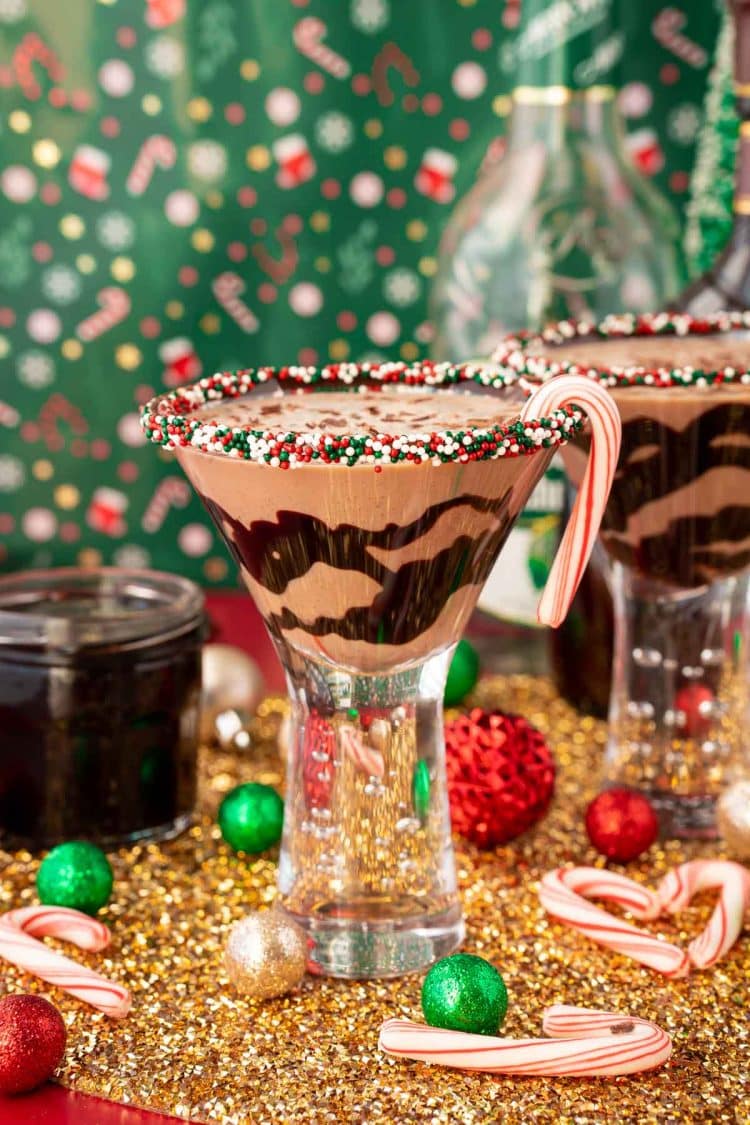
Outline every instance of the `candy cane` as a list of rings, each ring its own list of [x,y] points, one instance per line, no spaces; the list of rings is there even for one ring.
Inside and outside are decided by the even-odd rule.
[[[190,488],[187,482],[178,477],[167,477],[160,482],[147,506],[142,519],[142,527],[144,531],[151,533],[158,531],[164,523],[170,507],[183,508],[188,504],[190,497]]]
[[[667,874],[661,882],[657,892],[662,908],[671,913],[678,912],[687,906],[696,892],[717,887],[721,890],[719,900],[705,929],[687,948],[692,963],[699,968],[709,967],[722,958],[735,943],[743,927],[743,920],[750,904],[750,872],[740,864],[729,861],[695,860],[683,864]]]
[[[678,58],[697,69],[704,67],[707,61],[707,53],[700,45],[689,39],[681,33],[681,29],[685,26],[686,20],[685,14],[674,8],[665,8],[657,15],[652,24],[652,29],[654,36],[659,43],[670,51]]]
[[[541,881],[540,898],[545,910],[560,921],[584,934],[596,942],[634,959],[670,977],[682,977],[689,972],[690,962],[686,953],[678,947],[644,932],[588,902],[584,895],[613,899],[641,918],[655,917],[660,911],[659,897],[625,877],[598,868],[581,867],[569,869],[560,868],[546,874]]]
[[[115,287],[106,287],[97,293],[97,300],[101,308],[78,325],[76,330],[80,339],[86,342],[90,342],[104,334],[128,317],[131,307],[131,301],[129,295],[122,289]]]
[[[262,244],[258,243],[252,247],[252,252],[261,269],[269,275],[276,284],[284,284],[294,272],[297,266],[299,258],[296,240],[285,228],[283,223],[275,230],[275,236],[281,249],[281,258],[274,258]]]
[[[526,402],[521,413],[521,421],[547,417],[553,411],[571,403],[581,406],[587,415],[591,432],[591,447],[584,477],[567,527],[557,553],[538,608],[539,623],[556,627],[564,620],[584,572],[596,539],[616,468],[621,439],[621,423],[618,411],[609,393],[602,387],[583,376],[562,375],[551,379],[536,390]]]
[[[33,100],[38,100],[42,92],[41,86],[34,73],[33,64],[38,62],[54,82],[62,81],[65,73],[63,67],[55,54],[36,33],[28,33],[22,40],[13,53],[12,62],[16,78],[25,96]]]
[[[379,102],[383,106],[390,106],[395,100],[395,95],[390,85],[389,72],[392,68],[398,71],[406,85],[413,88],[418,85],[420,78],[419,72],[414,66],[411,60],[395,42],[389,42],[382,49],[375,58],[372,68],[372,77],[373,87]]]
[[[78,911],[61,907],[33,906],[11,911],[0,916],[0,958],[5,960],[53,985],[61,988],[77,998],[116,1019],[124,1018],[130,1009],[131,999],[128,990],[46,946],[38,939],[48,936],[71,942],[80,949],[95,952],[104,948],[110,942],[110,932],[102,923]]]
[[[657,1024],[642,1018],[596,1011],[565,1005],[553,1005],[544,1013],[543,1030],[548,1039],[517,1039],[492,1037],[431,1027],[400,1019],[389,1019],[381,1026],[379,1040],[380,1049],[390,1055],[467,1070],[513,1075],[558,1076],[580,1077],[629,1074],[658,1068],[671,1056],[672,1040]]]
[[[327,28],[324,22],[316,17],[309,16],[302,19],[296,24],[293,30],[293,41],[299,52],[335,78],[342,79],[347,78],[351,72],[351,67],[348,61],[341,55],[322,43],[327,33]]]
[[[138,196],[143,195],[150,182],[157,167],[164,170],[172,168],[176,162],[177,151],[174,143],[168,136],[157,134],[147,138],[140,148],[126,181],[126,188],[131,195]]]
[[[339,728],[339,737],[343,752],[349,756],[359,770],[369,777],[383,778],[385,771],[385,766],[382,754],[372,747],[365,744],[358,731],[352,726],[348,724],[342,724]]]
[[[212,290],[218,302],[235,322],[247,333],[256,332],[259,326],[259,321],[250,309],[240,297],[245,290],[245,282],[236,274],[228,270],[216,278],[212,284]]]
[[[61,394],[55,393],[42,406],[39,413],[39,424],[42,437],[45,444],[50,451],[60,451],[65,445],[64,439],[59,430],[59,422],[63,421],[67,423],[73,433],[80,437],[88,432],[88,425],[81,411],[71,403]]]
[[[9,428],[15,427],[20,420],[20,415],[18,411],[9,404],[0,401],[0,424]]]

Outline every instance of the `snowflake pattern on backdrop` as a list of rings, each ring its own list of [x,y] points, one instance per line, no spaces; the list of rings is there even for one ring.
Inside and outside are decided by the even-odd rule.
[[[44,4],[0,0],[0,121],[4,156],[0,180],[0,400],[10,410],[0,432],[0,568],[50,563],[146,565],[177,571],[209,585],[235,583],[235,571],[195,496],[183,508],[171,504],[163,480],[176,475],[175,463],[145,445],[137,423],[138,407],[148,396],[208,371],[257,363],[414,359],[429,354],[428,294],[453,189],[458,200],[500,146],[507,126],[508,90],[498,77],[498,54],[519,6],[494,0],[341,0],[208,0],[180,5],[163,0],[65,0],[65,19],[42,18]],[[627,54],[621,102],[630,130],[647,130],[664,151],[665,164],[655,179],[680,205],[686,196],[694,149],[694,107],[702,104],[709,66],[689,66],[669,44],[655,41],[651,6]],[[679,33],[712,52],[717,30],[716,5],[693,5]],[[424,195],[435,155],[455,172],[449,192]],[[24,52],[31,52],[32,69],[17,65]],[[160,517],[143,523],[147,507]]]

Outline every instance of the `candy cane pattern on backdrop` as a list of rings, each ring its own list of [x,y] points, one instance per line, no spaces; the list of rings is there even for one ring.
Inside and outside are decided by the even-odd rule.
[[[584,1077],[625,1075],[653,1069],[663,1065],[672,1054],[671,1038],[656,1024],[643,1018],[596,1011],[565,1005],[554,1005],[546,1010],[542,1029],[549,1038],[529,1039],[500,1038],[436,1028],[400,1019],[387,1019],[380,1029],[379,1048],[389,1055],[461,1069],[511,1075]]]
[[[128,990],[46,946],[40,939],[48,936],[71,942],[82,950],[97,952],[110,942],[110,932],[102,923],[76,910],[53,906],[32,906],[11,911],[0,916],[0,958],[5,960],[76,997],[114,1019],[124,1018],[130,1009],[131,999]]]
[[[668,7],[659,12],[652,24],[652,31],[655,39],[675,56],[692,67],[699,69],[705,66],[707,61],[707,53],[703,47],[683,34],[682,29],[686,23],[686,17],[684,13],[672,7]]]
[[[76,331],[80,339],[86,342],[90,342],[104,334],[126,319],[130,312],[131,306],[131,300],[126,291],[117,287],[106,287],[97,293],[97,300],[101,309],[87,318],[78,325]]]
[[[310,16],[302,19],[296,24],[293,30],[293,42],[300,53],[336,79],[345,79],[351,74],[351,65],[345,58],[322,42],[327,33],[327,28],[324,22],[316,17]]]
[[[147,506],[143,516],[141,526],[145,532],[154,533],[162,527],[171,508],[185,508],[190,500],[191,490],[186,481],[180,477],[165,477],[157,486],[152,497]]]
[[[134,196],[139,196],[143,195],[150,182],[157,167],[164,170],[172,168],[177,160],[177,150],[173,141],[165,135],[156,134],[147,138],[141,147],[137,155],[126,181],[127,191]]]
[[[231,318],[245,333],[254,333],[259,328],[259,321],[251,310],[240,297],[246,287],[244,281],[236,274],[230,271],[226,271],[217,277],[212,284],[212,290],[218,302]]]
[[[594,941],[633,959],[670,977],[687,976],[690,966],[689,956],[678,947],[641,930],[589,902],[586,896],[602,898],[617,902],[637,916],[643,918],[655,918],[661,910],[658,896],[623,876],[599,868],[580,867],[568,869],[559,868],[546,874],[541,881],[540,900],[545,910],[559,921],[581,932]]]
[[[538,609],[538,618],[541,624],[557,627],[564,619],[583,575],[597,536],[617,464],[621,439],[621,423],[618,410],[609,392],[584,376],[562,375],[553,378],[535,390],[526,401],[521,412],[521,421],[547,418],[554,410],[573,404],[582,408],[588,417],[591,445],[585,473],[561,543],[556,554]]]
[[[688,953],[693,964],[699,968],[707,968],[723,957],[735,943],[742,929],[744,917],[750,905],[750,872],[741,864],[730,861],[695,860],[683,864],[667,874],[659,885],[657,893],[662,909],[675,914],[687,906],[695,893],[708,889],[720,888],[719,900],[705,929],[688,947]]]

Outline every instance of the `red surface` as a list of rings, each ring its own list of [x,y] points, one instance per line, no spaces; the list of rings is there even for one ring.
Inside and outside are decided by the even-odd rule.
[[[12,1098],[0,1098],[0,1125],[161,1125],[178,1119],[73,1093],[53,1084],[48,1084],[31,1094]],[[207,594],[207,606],[212,629],[211,640],[239,646],[255,659],[264,674],[268,692],[282,692],[284,688],[283,674],[259,614],[248,594],[233,592]]]

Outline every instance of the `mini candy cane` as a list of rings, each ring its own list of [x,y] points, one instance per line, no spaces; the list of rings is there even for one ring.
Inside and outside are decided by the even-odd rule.
[[[293,30],[293,41],[298,51],[332,76],[339,79],[347,78],[351,72],[351,67],[348,61],[338,53],[323,44],[327,31],[325,23],[316,17],[309,16],[302,19],[296,24]]]
[[[375,749],[365,744],[359,732],[352,726],[348,724],[342,724],[339,728],[339,738],[344,753],[349,756],[359,770],[369,777],[383,778],[385,771],[385,766],[382,754]]]
[[[750,872],[740,864],[729,861],[695,860],[683,864],[667,874],[661,882],[657,893],[663,909],[675,914],[686,907],[696,892],[712,888],[721,888],[719,900],[705,929],[687,948],[692,963],[699,968],[709,967],[722,958],[735,943],[743,927],[743,920],[750,904]]]
[[[131,1006],[130,994],[124,987],[73,961],[44,945],[40,938],[49,936],[69,941],[81,949],[94,952],[101,950],[109,943],[110,933],[106,926],[81,912],[63,907],[33,906],[11,911],[0,916],[0,958],[5,960],[55,986],[59,987],[114,1019],[125,1018]]]
[[[621,423],[618,411],[609,393],[602,387],[583,376],[563,375],[551,379],[536,390],[527,400],[521,412],[521,421],[547,417],[555,410],[572,403],[580,405],[588,417],[591,435],[591,448],[583,480],[571,515],[538,607],[538,618],[541,624],[557,627],[565,618],[591,554],[605,508],[617,463],[621,439]]]
[[[686,17],[684,13],[672,7],[664,9],[657,15],[652,24],[652,29],[655,39],[682,61],[697,69],[703,68],[707,61],[707,54],[704,48],[681,33],[686,21]]]
[[[596,942],[634,959],[670,977],[686,976],[691,966],[687,954],[676,946],[642,931],[587,901],[585,894],[618,902],[637,916],[652,919],[661,911],[658,896],[623,876],[599,868],[579,867],[570,869],[559,868],[546,874],[541,881],[540,898],[545,910],[560,921],[581,932]]]
[[[386,1020],[380,1029],[379,1046],[386,1054],[460,1069],[512,1075],[589,1077],[623,1075],[658,1068],[671,1056],[672,1040],[657,1024],[645,1019],[563,1005],[554,1005],[546,1010],[542,1027],[548,1039],[517,1039],[492,1037],[431,1027],[400,1019]]]
[[[122,289],[115,287],[106,287],[97,293],[97,300],[100,306],[100,311],[91,315],[78,325],[76,331],[81,340],[89,342],[109,331],[128,316],[131,308],[131,301],[129,295]]]
[[[131,195],[138,196],[143,195],[157,167],[164,170],[172,168],[176,162],[177,151],[174,143],[168,136],[157,134],[147,138],[140,149],[126,181],[126,188]]]
[[[188,504],[191,492],[188,483],[179,477],[167,477],[160,482],[147,506],[142,519],[142,527],[144,531],[151,533],[158,531],[162,526],[171,507],[183,508]]]
[[[32,100],[38,100],[43,92],[34,72],[32,64],[37,63],[46,71],[52,82],[60,82],[64,76],[64,68],[55,54],[36,33],[32,32],[24,36],[14,51],[12,61],[16,78],[25,96]]]
[[[250,333],[256,332],[260,324],[254,314],[240,297],[245,290],[245,283],[238,275],[230,271],[226,271],[217,277],[212,284],[212,290],[217,300],[229,315],[245,332]]]

